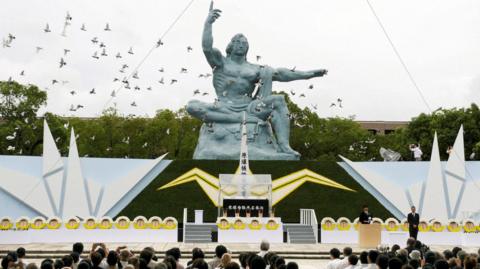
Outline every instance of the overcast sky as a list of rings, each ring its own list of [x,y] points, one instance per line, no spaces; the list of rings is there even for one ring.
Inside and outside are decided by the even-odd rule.
[[[213,102],[215,96],[210,78],[199,78],[199,74],[212,72],[201,51],[201,36],[203,23],[208,12],[209,0],[196,0],[164,39],[164,45],[153,52],[139,69],[139,79],[131,79],[131,89],[121,89],[115,98],[110,98],[111,91],[121,88],[121,82],[113,82],[114,78],[123,79],[144,58],[158,39],[191,0],[144,0],[138,1],[116,0],[85,0],[79,1],[45,0],[2,0],[0,12],[0,39],[7,38],[9,32],[16,36],[9,48],[0,48],[0,79],[5,80],[11,77],[19,82],[35,84],[48,91],[48,104],[45,110],[62,115],[99,116],[104,108],[115,105],[123,114],[152,115],[159,109],[183,107],[192,98]],[[260,64],[304,70],[324,68],[329,70],[327,77],[287,83],[274,83],[274,89],[297,92],[292,99],[302,107],[316,105],[318,114],[323,117],[355,115],[357,120],[407,120],[422,112],[429,112],[406,74],[371,12],[365,0],[298,0],[294,1],[264,0],[216,0],[215,7],[223,11],[222,16],[214,25],[214,45],[223,52],[232,35],[243,32],[250,41],[248,60],[256,63],[256,55],[261,55]],[[431,107],[435,109],[441,106],[446,108],[465,106],[480,100],[480,0],[413,0],[391,1],[370,0],[373,6]],[[107,55],[97,60],[91,57],[95,51],[101,54],[101,49],[90,41],[94,37],[105,43]],[[73,18],[66,37],[61,36],[67,10]],[[65,58],[67,65],[60,69],[58,64],[65,48],[71,50]],[[343,99],[343,108],[329,106],[338,98]],[[75,112],[68,111],[72,104],[86,107]],[[209,93],[205,96],[192,96],[195,89]],[[124,74],[118,72],[124,63],[130,66]],[[53,32],[43,33],[47,22]],[[52,79],[69,82],[52,85]],[[180,74],[181,67],[189,69],[187,74]],[[107,21],[112,31],[103,31]],[[133,46],[134,56],[126,53]],[[178,83],[170,85],[170,79],[177,79]],[[93,87],[98,94],[88,94]],[[84,22],[87,31],[79,30]],[[114,58],[118,51],[123,59]],[[165,81],[164,85],[157,82],[163,77]],[[36,54],[36,46],[44,48]],[[314,89],[308,89],[308,84],[314,84]],[[137,84],[141,91],[133,91]],[[189,45],[194,51],[186,52]],[[157,71],[163,66],[165,73]],[[71,90],[78,92],[72,97]],[[19,76],[23,69],[26,75]],[[303,92],[307,97],[298,97]]]

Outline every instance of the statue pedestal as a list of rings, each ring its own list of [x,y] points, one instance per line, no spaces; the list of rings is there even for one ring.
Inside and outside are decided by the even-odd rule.
[[[208,124],[204,123],[201,128],[197,146],[192,159],[206,159],[229,160],[238,160],[240,155],[241,131],[241,123],[214,123]],[[282,153],[277,151],[278,146],[271,132],[271,128],[267,122],[261,123],[247,123],[248,145],[248,154],[250,160],[299,160],[299,157],[293,154]]]

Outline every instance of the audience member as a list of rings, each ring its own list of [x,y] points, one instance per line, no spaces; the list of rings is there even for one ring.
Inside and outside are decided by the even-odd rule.
[[[370,250],[368,253],[367,259],[369,264],[367,268],[370,269],[377,269],[376,261],[379,255],[379,252],[375,250]]]
[[[72,247],[72,252],[75,252],[80,254],[81,255],[83,253],[84,247],[83,243],[79,242],[75,243],[74,243]]]
[[[359,269],[366,269],[368,266],[368,252],[366,251],[362,251],[360,254],[359,258],[360,264],[356,267]]]
[[[73,257],[70,255],[64,255],[61,260],[62,260],[63,264],[63,267],[67,267],[72,268],[74,261],[73,262]]]
[[[266,269],[266,264],[263,258],[259,256],[255,255],[250,259],[249,268],[250,269]],[[284,262],[283,264],[285,264]],[[278,259],[277,260],[278,262]]]
[[[376,260],[376,264],[378,268],[379,269],[387,269],[389,265],[389,261],[388,256],[384,254],[379,254]]]
[[[299,269],[299,267],[297,263],[295,262],[288,262],[286,265],[286,269]]]
[[[24,261],[25,255],[26,257],[26,252],[25,248],[21,247],[16,250],[17,256],[17,266],[21,268],[25,268],[26,267],[26,263]]]
[[[327,263],[326,269],[337,269],[337,268],[342,261],[341,259],[340,261],[340,251],[336,248],[332,248],[329,253],[330,255],[330,262]]]
[[[221,261],[218,267],[216,268],[220,268],[223,269],[227,266],[226,265],[232,261],[231,255],[228,253],[224,253],[221,258]]]
[[[209,268],[208,263],[205,262],[204,259],[200,258],[196,259],[195,259],[192,264],[192,268],[199,269],[207,269]]]
[[[348,266],[345,268],[350,269],[354,269],[358,268],[357,266],[359,258],[355,255],[353,254],[349,256],[348,257]]]
[[[225,267],[225,269],[240,269],[240,267],[238,263],[234,262],[232,262],[228,263]]]
[[[210,269],[214,269],[217,268],[221,261],[221,256],[222,258],[223,254],[227,253],[227,249],[226,247],[222,245],[218,245],[215,249],[215,256],[213,260],[207,263]]]
[[[352,249],[351,247],[345,247],[343,250],[343,258],[339,264],[337,265],[337,269],[344,269],[349,266],[349,262],[348,259],[350,255],[352,255],[353,250]]]
[[[404,264],[403,263],[399,258],[395,257],[394,257],[390,259],[388,263],[388,269],[401,269]]]
[[[187,268],[192,268],[191,265],[196,259],[204,259],[205,257],[204,253],[201,248],[196,247],[192,249],[192,258],[191,260],[187,262]]]
[[[179,263],[179,261],[181,257],[181,252],[179,248],[177,247],[173,248],[172,248],[166,251],[166,256],[171,256],[175,259],[176,263],[176,269],[184,269],[184,266]]]
[[[268,253],[270,246],[269,242],[266,240],[262,240],[260,244],[260,251],[257,255],[263,258],[264,257],[266,253]]]

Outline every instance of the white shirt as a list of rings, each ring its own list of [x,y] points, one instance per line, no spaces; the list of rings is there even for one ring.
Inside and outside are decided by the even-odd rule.
[[[337,266],[337,269],[344,269],[350,266],[348,259],[348,257],[344,257],[341,261]]]
[[[337,258],[337,259],[332,260],[327,263],[326,269],[338,269],[338,267],[342,261],[342,260]]]
[[[361,268],[358,264],[357,262],[357,265],[350,265],[350,264],[345,268],[348,269],[357,269]]]
[[[421,158],[421,157],[423,153],[420,149],[419,147],[415,147],[410,149],[413,153],[414,154],[414,158]]]

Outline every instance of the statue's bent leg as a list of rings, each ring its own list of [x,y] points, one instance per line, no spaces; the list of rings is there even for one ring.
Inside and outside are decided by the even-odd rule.
[[[205,122],[233,123],[241,123],[243,118],[243,114],[241,113],[233,112],[222,106],[220,103],[216,104],[211,104],[196,100],[193,100],[188,102],[186,109],[189,114]]]
[[[271,122],[276,136],[280,151],[286,153],[293,154],[299,156],[300,154],[291,148],[289,143],[290,129],[290,125],[289,112],[283,95],[273,95],[264,99],[264,103],[265,102],[273,107]]]

